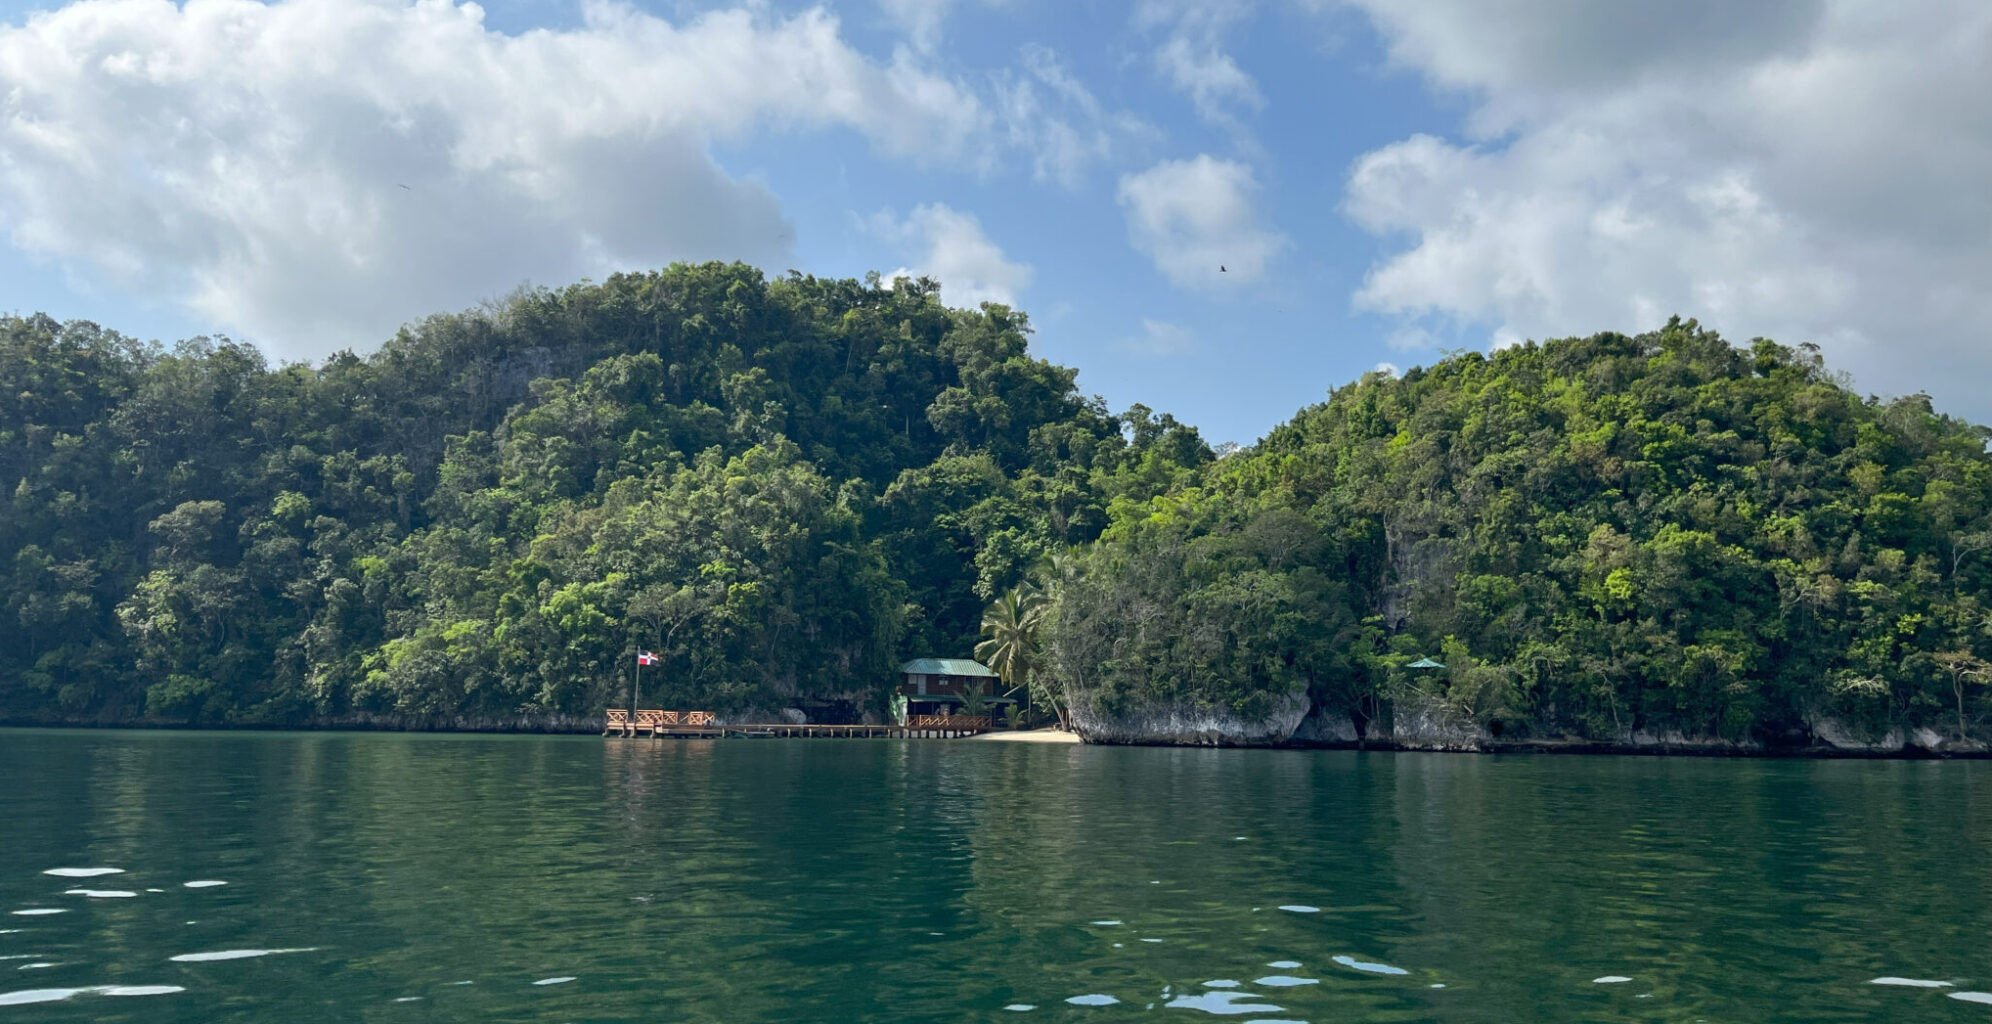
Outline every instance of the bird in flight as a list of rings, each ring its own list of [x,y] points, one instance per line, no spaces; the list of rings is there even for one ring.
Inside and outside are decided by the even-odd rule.
[[[1221,264],[1220,267],[1220,272],[1228,272],[1225,266]]]
[[[400,188],[413,191],[411,187],[405,184],[399,184],[398,182]]]

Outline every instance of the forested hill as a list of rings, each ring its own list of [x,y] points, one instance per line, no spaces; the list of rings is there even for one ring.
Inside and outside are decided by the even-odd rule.
[[[945,309],[931,283],[823,280],[713,263],[522,295],[483,311],[429,318],[368,355],[272,369],[252,347],[198,339],[164,351],[87,324],[0,317],[0,721],[561,726],[619,700],[637,649],[662,656],[646,688],[657,703],[738,715],[879,713],[900,658],[968,655],[992,602],[1011,624],[1012,679],[1101,738],[1285,740],[1289,735],[1403,737],[1407,720],[1443,733],[1614,740],[1669,732],[1765,745],[1922,731],[1985,736],[1992,711],[1992,463],[1985,430],[1934,413],[1924,397],[1858,398],[1806,346],[1734,345],[1686,321],[1638,338],[1609,334],[1448,357],[1434,366],[1348,384],[1242,453],[1218,461],[1193,429],[1138,405],[1117,415],[1075,390],[1075,372],[1031,357],[1021,312]]]
[[[1600,335],[1456,356],[1396,378],[1372,373],[1277,429],[1252,451],[1212,464],[1193,485],[1146,502],[1124,501],[1100,544],[1067,565],[1046,631],[1051,670],[1079,683],[1073,701],[1105,728],[1139,735],[1145,716],[1227,718],[1233,729],[1290,730],[1299,711],[1387,738],[1406,721],[1470,745],[1473,737],[1615,740],[1669,733],[1766,746],[1808,744],[1814,736],[1984,735],[1992,712],[1992,432],[1932,412],[1926,397],[1863,401],[1827,372],[1814,348],[1759,341],[1746,349],[1678,320],[1649,336]]]
[[[1117,416],[1074,391],[1075,372],[1029,357],[1022,313],[944,309],[930,285],[776,278],[742,266],[703,265],[521,295],[489,311],[429,318],[365,357],[342,352],[319,367],[270,367],[251,346],[199,339],[162,351],[87,323],[0,317],[0,719],[265,724],[352,721],[477,725],[598,713],[624,681],[639,646],[663,656],[650,682],[660,701],[727,712],[766,711],[816,698],[875,708],[900,656],[969,652],[987,599],[1049,554],[1095,539],[1115,498],[1163,494],[1211,456],[1195,431],[1139,407]]]

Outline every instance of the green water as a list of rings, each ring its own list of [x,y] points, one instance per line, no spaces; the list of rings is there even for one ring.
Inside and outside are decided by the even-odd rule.
[[[1992,763],[1745,761],[1093,748],[937,741],[604,741],[588,737],[0,732],[0,1021],[875,1021],[1199,1019],[1337,1021],[1987,1021],[1992,1009],[1950,995],[1992,991]],[[1872,984],[1882,976],[1952,983],[1944,989]],[[90,879],[44,874],[50,868],[122,868]]]

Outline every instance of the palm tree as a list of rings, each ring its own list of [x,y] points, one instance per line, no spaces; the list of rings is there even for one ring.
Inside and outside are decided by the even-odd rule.
[[[1027,582],[1005,593],[986,611],[982,621],[982,633],[986,637],[974,650],[975,657],[994,670],[1005,686],[1004,696],[1013,697],[1021,690],[1027,691],[1038,653],[1038,632],[1045,613],[1045,597]]]

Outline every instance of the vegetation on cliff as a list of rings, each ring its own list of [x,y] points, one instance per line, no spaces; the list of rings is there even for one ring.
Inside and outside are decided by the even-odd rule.
[[[273,725],[375,716],[442,723],[590,714],[620,696],[636,649],[662,656],[645,689],[664,703],[746,714],[815,701],[878,711],[898,658],[981,650],[1042,707],[1108,716],[1167,711],[1250,719],[1306,703],[1365,728],[1410,704],[1516,736],[1623,737],[1638,729],[1776,742],[1827,719],[1876,734],[1897,727],[1982,732],[1992,700],[1992,464],[1985,430],[1934,413],[1921,395],[1886,402],[1856,397],[1807,347],[1735,346],[1687,321],[1638,338],[1610,334],[1469,354],[1344,386],[1246,451],[1218,460],[1193,429],[1139,406],[1117,415],[1075,390],[1075,372],[1029,356],[1026,317],[1005,307],[947,310],[930,282],[833,281],[712,264],[519,295],[486,310],[429,318],[371,354],[272,369],[252,347],[201,338],[162,350],[85,323],[0,317],[0,717]],[[1444,670],[1406,668],[1430,654]]]
[[[1047,554],[1095,539],[1115,498],[1163,493],[1211,455],[1193,430],[1139,407],[1117,416],[1074,390],[1075,372],[1028,356],[1026,317],[994,305],[972,312],[942,307],[932,284],[764,277],[750,268],[708,264],[517,296],[490,310],[429,318],[365,357],[341,352],[318,366],[269,367],[253,347],[200,338],[164,351],[85,323],[0,317],[0,716],[28,719],[289,723],[372,715],[443,723],[597,712],[620,691],[637,648],[663,657],[647,686],[661,701],[724,711],[769,710],[803,699],[875,703],[898,657],[972,649],[986,601]]]
[[[1739,349],[1692,321],[1636,338],[1612,334],[1457,355],[1397,377],[1371,373],[1275,430],[1253,450],[1209,465],[1192,481],[1155,498],[1121,497],[1100,542],[1069,563],[1044,631],[1049,664],[1106,715],[1169,704],[1254,716],[1296,693],[1362,727],[1408,701],[1514,737],[1623,738],[1640,729],[1774,744],[1804,736],[1823,719],[1876,735],[1894,727],[1981,730],[1992,663],[1992,464],[1985,430],[1932,412],[1927,397],[1864,401],[1827,373],[1814,349],[1760,341]],[[1437,656],[1444,670],[1407,669],[1424,654]]]

